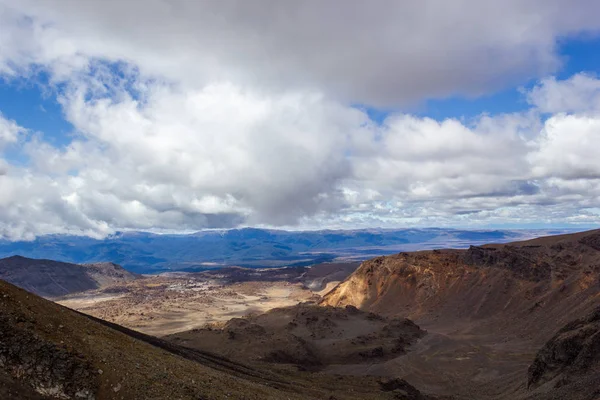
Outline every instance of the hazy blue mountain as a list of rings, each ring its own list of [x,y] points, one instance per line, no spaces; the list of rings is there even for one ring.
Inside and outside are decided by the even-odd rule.
[[[149,273],[170,270],[197,270],[232,265],[264,267],[290,265],[306,265],[338,258],[353,259],[365,259],[373,256],[420,249],[440,247],[466,247],[471,244],[509,241],[541,235],[543,231],[512,231],[508,230],[476,231],[439,229],[363,230],[288,231],[245,228],[221,231],[203,231],[191,234],[158,234],[143,232],[121,232],[100,240],[87,237],[63,235],[42,236],[32,241],[15,241],[0,240],[0,258],[15,255],[36,258],[44,258],[73,263],[114,262],[134,272]]]

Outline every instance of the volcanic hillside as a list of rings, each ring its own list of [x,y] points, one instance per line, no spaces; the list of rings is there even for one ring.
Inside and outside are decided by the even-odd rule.
[[[548,373],[539,378],[527,378],[527,371],[538,350],[564,326],[574,319],[584,317],[600,304],[600,230],[542,238],[521,242],[473,247],[466,250],[438,250],[399,254],[387,257],[379,257],[363,263],[354,273],[325,296],[322,305],[339,307],[349,305],[388,316],[401,316],[410,318],[429,332],[405,357],[365,369],[343,366],[330,371],[340,373],[363,373],[402,376],[419,387],[439,393],[450,393],[466,398],[511,398],[517,394],[525,396],[538,387]]]
[[[115,284],[130,281],[136,279],[137,275],[130,273],[118,265],[111,263],[75,264],[61,262],[50,260],[44,260],[32,259],[18,256],[0,259],[0,278],[17,286],[44,297],[56,297]]]
[[[513,330],[516,323],[522,332],[534,335],[537,328],[558,329],[574,317],[583,316],[598,304],[600,265],[600,230],[576,234],[546,237],[523,242],[477,247],[472,246],[467,250],[438,250],[399,254],[394,256],[380,257],[364,262],[356,271],[324,297],[322,305],[339,306],[352,305],[359,308],[388,315],[400,314],[409,318],[424,321],[484,320],[492,317],[507,322],[499,325]]]
[[[0,280],[0,398],[5,399],[128,399],[249,399],[409,399],[430,399],[402,380],[377,380],[369,377],[335,378],[323,375],[294,372],[271,373],[265,370],[254,369],[208,352],[189,349],[78,313],[27,292]]]

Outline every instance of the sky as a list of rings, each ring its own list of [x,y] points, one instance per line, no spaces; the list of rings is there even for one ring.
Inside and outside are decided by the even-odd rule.
[[[429,0],[400,2],[393,0],[216,1],[152,0],[0,0],[0,238],[27,241],[44,234],[72,234],[102,237],[120,230],[187,231],[248,226],[294,229],[325,229],[429,227],[594,227],[600,224],[600,76],[600,2],[593,0]]]

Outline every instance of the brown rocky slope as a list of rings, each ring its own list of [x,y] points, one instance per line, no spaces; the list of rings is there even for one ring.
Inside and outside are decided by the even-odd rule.
[[[324,307],[308,304],[300,304],[295,306],[274,309],[264,314],[232,319],[221,328],[196,329],[167,336],[164,338],[189,347],[214,351],[229,357],[246,362],[257,362],[283,364],[291,364],[304,369],[318,370],[333,364],[370,364],[405,354],[409,347],[426,333],[411,321],[403,318],[393,317],[389,318],[362,311],[352,306],[342,308]]]
[[[363,263],[354,273],[325,296],[321,305],[341,307],[348,305],[387,316],[406,316],[430,332],[407,356],[366,369],[357,366],[333,369],[336,373],[364,373],[403,376],[419,387],[437,393],[451,393],[463,398],[515,398],[542,395],[543,388],[527,384],[527,371],[538,349],[554,336],[557,331],[575,318],[582,318],[600,305],[600,230],[549,237],[507,244],[472,247],[466,250],[438,250],[399,254],[387,257],[379,257]]]
[[[506,320],[505,316],[509,316],[510,326],[496,325],[495,328],[515,330],[514,324],[529,325],[534,329],[523,329],[535,337],[538,326],[555,331],[575,316],[583,316],[594,308],[598,301],[600,269],[600,230],[570,235],[564,235],[508,244],[472,247],[467,250],[438,250],[399,254],[366,261],[348,278],[323,297],[322,305],[337,306],[353,305],[358,308],[387,315],[400,315],[423,321],[467,320],[481,321],[491,318]]]

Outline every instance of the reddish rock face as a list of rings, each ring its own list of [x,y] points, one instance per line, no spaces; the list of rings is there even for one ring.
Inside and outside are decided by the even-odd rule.
[[[406,253],[366,261],[348,278],[323,297],[321,305],[342,306],[349,305],[387,315],[401,315],[413,319],[428,320],[436,316],[449,321],[467,317],[481,319],[498,317],[502,320],[531,323],[532,319],[546,330],[559,328],[567,322],[566,317],[576,315],[581,316],[593,309],[596,303],[594,295],[600,292],[600,251],[595,248],[600,239],[600,230],[578,234],[545,238],[503,245],[489,245],[461,250],[440,250]],[[529,329],[534,331],[540,328],[538,324]],[[545,313],[535,313],[542,308]]]

